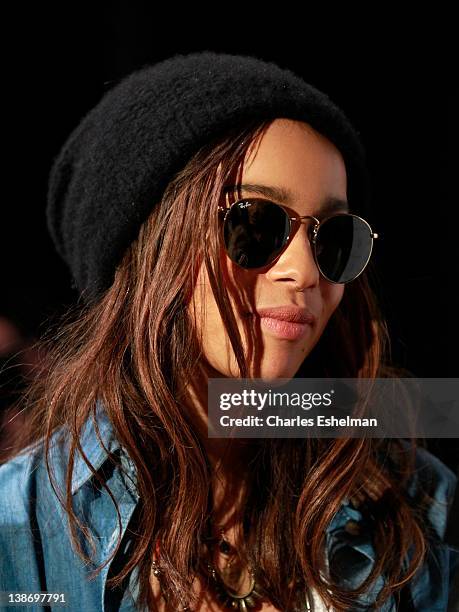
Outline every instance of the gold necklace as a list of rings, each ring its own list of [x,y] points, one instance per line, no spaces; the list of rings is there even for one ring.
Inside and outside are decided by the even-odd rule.
[[[227,561],[221,575],[213,563],[206,562],[207,571],[212,581],[212,585],[218,599],[223,606],[231,609],[244,611],[256,607],[263,600],[268,599],[268,595],[264,588],[257,581],[255,573],[252,568],[248,567],[250,579],[250,586],[243,593],[239,593],[244,569],[240,562],[234,562],[238,551],[232,552],[233,547],[225,537],[225,530],[220,527],[220,537],[218,541],[218,548],[223,555],[227,557]],[[164,583],[164,572],[157,561],[153,560],[153,573],[158,580],[163,595],[167,602],[169,598],[166,585]],[[191,612],[189,605],[185,605],[180,609],[184,612]]]
[[[255,607],[261,602],[265,600],[269,601],[269,594],[256,579],[256,574],[252,568],[248,567],[250,578],[250,585],[246,592],[239,593],[244,569],[240,562],[233,563],[236,555],[239,561],[238,551],[232,552],[234,548],[224,536],[225,530],[220,527],[220,537],[218,541],[218,547],[221,553],[227,557],[227,562],[220,575],[214,564],[207,561],[206,566],[208,573],[212,580],[214,590],[218,599],[223,606],[233,610],[246,611]],[[167,602],[169,597],[164,580],[164,573],[157,561],[153,560],[153,573],[158,579],[163,596]],[[179,609],[183,612],[192,612],[191,608],[186,604]],[[311,610],[309,597],[308,593],[306,604],[306,610]],[[295,608],[294,612],[302,612],[305,608]],[[300,588],[301,581],[297,580],[297,588]],[[159,545],[156,550],[159,558]],[[210,541],[215,541],[215,538],[209,538]],[[331,609],[327,606],[327,610]]]
[[[244,611],[255,607],[262,601],[268,598],[268,594],[262,586],[256,579],[255,571],[250,566],[247,568],[250,576],[250,586],[241,592],[241,584],[244,573],[244,568],[240,561],[237,551],[232,552],[232,547],[225,537],[225,530],[220,527],[220,538],[218,542],[218,549],[227,559],[226,565],[221,572],[217,571],[215,565],[211,563],[207,563],[207,569],[213,581],[213,585],[218,598],[222,605],[236,610],[240,610]],[[235,564],[235,557],[237,554],[237,559]]]

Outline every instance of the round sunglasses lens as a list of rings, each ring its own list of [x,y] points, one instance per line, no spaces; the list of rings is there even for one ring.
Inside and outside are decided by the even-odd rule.
[[[337,215],[329,218],[320,225],[316,241],[317,262],[323,274],[331,281],[337,283],[345,283],[357,277],[364,269],[369,259],[372,248],[372,238],[370,229],[366,222],[358,217],[350,215]]]
[[[263,267],[274,260],[284,247],[289,233],[289,220],[282,208],[275,204],[265,200],[240,201],[233,205],[226,218],[223,231],[226,250],[231,260],[246,269]]]

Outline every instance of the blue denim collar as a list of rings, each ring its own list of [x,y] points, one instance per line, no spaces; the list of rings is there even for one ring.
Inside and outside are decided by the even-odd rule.
[[[137,484],[136,468],[131,458],[115,436],[111,422],[107,415],[102,402],[98,400],[96,406],[95,414],[98,428],[103,445],[102,446],[96,434],[92,418],[86,422],[80,437],[80,443],[83,450],[96,471],[102,466],[108,456],[104,446],[113,453],[119,450],[123,467],[127,472],[135,485]],[[347,498],[342,501],[342,517],[337,513],[326,530],[330,534],[341,528],[343,521],[361,522],[362,515]],[[71,491],[74,496],[79,490],[93,475],[92,471],[79,453],[76,454]],[[136,491],[135,495],[139,498]]]

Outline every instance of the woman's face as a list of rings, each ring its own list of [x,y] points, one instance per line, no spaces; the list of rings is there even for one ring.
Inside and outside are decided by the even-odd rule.
[[[344,285],[332,284],[321,277],[315,263],[307,232],[313,220],[304,220],[290,240],[289,245],[273,264],[264,268],[244,270],[231,261],[222,245],[220,261],[246,354],[249,341],[244,334],[245,325],[252,326],[257,340],[252,350],[255,357],[249,359],[249,377],[261,378],[266,381],[281,378],[292,378],[318,341],[332,314],[339,304],[344,292]],[[281,188],[291,193],[291,202],[283,202],[273,198],[269,199],[285,206],[291,216],[313,215],[319,219],[327,214],[324,203],[332,197],[346,201],[346,173],[344,161],[338,149],[327,139],[306,123],[285,119],[276,119],[264,134],[259,145],[244,162],[241,183]],[[196,307],[198,331],[202,333],[204,354],[211,368],[209,376],[239,377],[236,359],[211,290],[205,265],[201,265],[191,303]],[[259,316],[246,314],[262,309],[286,305],[307,309],[314,317],[314,323],[306,325],[301,336],[294,338],[281,337],[266,325]],[[235,195],[229,196],[228,203],[243,197],[269,198],[244,188]],[[200,317],[202,305],[204,316]]]

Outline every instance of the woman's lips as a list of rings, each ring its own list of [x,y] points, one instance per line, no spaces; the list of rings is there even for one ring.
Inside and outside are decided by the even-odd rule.
[[[301,323],[293,322],[267,317],[260,317],[261,323],[264,329],[276,336],[283,339],[296,340],[305,336],[309,330],[311,326],[309,323]]]
[[[260,317],[272,318],[289,322],[305,324],[306,323],[313,325],[315,322],[315,317],[308,308],[290,304],[284,304],[286,305],[261,308],[257,309],[254,314]]]
[[[262,308],[258,308],[248,315],[260,319],[263,330],[281,339],[296,340],[304,337],[308,332],[310,327],[315,326],[316,318],[310,310],[305,306],[300,306],[288,303],[280,306],[273,306]]]

